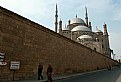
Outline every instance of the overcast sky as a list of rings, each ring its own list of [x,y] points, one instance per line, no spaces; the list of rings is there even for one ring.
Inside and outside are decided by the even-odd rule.
[[[121,0],[0,0],[0,6],[1,6],[10,10],[31,20],[40,24],[47,27],[48,28],[52,30],[54,30],[54,20],[55,10],[55,6],[56,2],[58,4],[59,18],[59,19],[61,18],[63,22],[63,27],[66,23],[67,25],[68,20],[75,17],[76,14],[83,19],[85,19],[85,5],[88,9],[89,20],[92,22],[93,31],[94,30],[96,26],[101,30],[103,31],[103,27],[104,21],[107,25],[108,30],[109,34],[110,44],[111,49],[113,49],[115,54],[119,57],[121,57]]]

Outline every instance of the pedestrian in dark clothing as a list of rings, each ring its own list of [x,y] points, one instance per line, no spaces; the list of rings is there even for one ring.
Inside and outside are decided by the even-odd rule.
[[[47,72],[48,82],[52,82],[52,73],[53,69],[51,65],[48,65]]]
[[[42,72],[43,68],[44,67],[40,64],[39,63],[38,70],[38,80],[41,80],[39,79],[43,80]]]

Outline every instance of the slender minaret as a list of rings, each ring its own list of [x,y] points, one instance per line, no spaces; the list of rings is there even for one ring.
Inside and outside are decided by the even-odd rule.
[[[107,26],[104,22],[103,28],[104,26],[104,35],[108,35],[107,28]]]
[[[88,18],[87,7],[85,7],[86,14],[84,15],[87,17],[85,17],[87,28],[88,26]]]
[[[56,7],[55,16],[55,32],[57,32],[58,24],[58,10],[57,5],[56,3]]]
[[[103,43],[104,53],[106,56],[111,57],[111,54],[109,42],[109,36],[107,30],[107,26],[104,22],[103,28],[104,26],[104,32],[103,37],[104,35]]]
[[[59,34],[62,34],[62,20],[60,18],[59,25]]]

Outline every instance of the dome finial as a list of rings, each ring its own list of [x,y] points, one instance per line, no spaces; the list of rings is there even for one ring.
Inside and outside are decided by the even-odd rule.
[[[76,17],[77,19],[77,15],[76,13]]]
[[[97,32],[101,32],[103,31],[99,30],[97,26],[96,27],[94,32],[99,33]]]
[[[104,21],[104,26],[106,24]]]
[[[96,31],[98,31],[98,27],[96,25]]]

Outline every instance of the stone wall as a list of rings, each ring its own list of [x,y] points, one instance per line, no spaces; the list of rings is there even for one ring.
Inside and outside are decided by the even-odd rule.
[[[4,66],[0,66],[0,79],[7,80],[12,80],[13,78],[13,70],[10,70],[10,62],[13,61],[19,61],[20,63],[20,69],[15,71],[15,80],[24,79],[28,79],[37,78],[37,72],[38,64],[41,63],[44,67],[43,75],[44,74],[46,74],[46,69],[49,63],[50,64],[53,66],[53,74],[56,75],[56,74],[69,73],[82,72],[95,70],[98,68],[100,69],[105,68],[110,65],[113,65],[118,63],[109,58],[86,47],[75,42],[52,31],[48,29],[43,26],[33,22],[23,17],[16,14],[1,7],[0,8],[0,52],[6,53],[5,54],[5,60],[7,63],[8,64]]]

